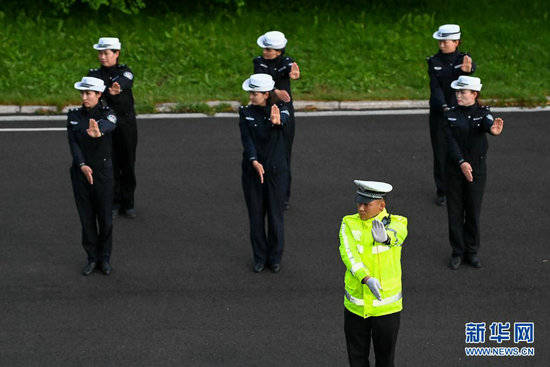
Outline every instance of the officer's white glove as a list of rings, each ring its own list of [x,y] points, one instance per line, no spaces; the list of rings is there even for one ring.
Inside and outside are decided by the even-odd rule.
[[[385,243],[388,241],[388,236],[384,227],[383,223],[377,220],[373,220],[372,226],[372,230],[371,230],[373,237],[376,242]]]
[[[366,284],[369,288],[372,293],[379,301],[381,300],[381,296],[380,292],[381,288],[382,290],[381,285],[378,279],[371,277],[366,281]]]

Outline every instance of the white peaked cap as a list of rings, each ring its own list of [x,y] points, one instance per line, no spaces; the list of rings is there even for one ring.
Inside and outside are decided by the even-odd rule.
[[[74,88],[78,89],[79,90],[90,90],[94,91],[103,92],[105,89],[104,81],[101,79],[93,77],[83,77],[81,81],[74,84]]]
[[[357,195],[356,198],[357,201],[366,203],[373,200],[383,199],[387,193],[393,189],[392,185],[383,182],[371,181],[354,180],[354,183],[358,188],[356,192]]]
[[[243,90],[247,91],[260,92],[265,92],[272,91],[274,87],[275,83],[271,75],[267,74],[253,74],[247,79],[243,82],[242,86]]]
[[[447,24],[440,26],[438,30],[437,31],[433,33],[433,38],[439,40],[458,40],[462,37],[461,36],[460,26],[455,24]]]
[[[262,48],[283,49],[287,45],[287,40],[282,32],[276,31],[270,31],[260,36],[257,40],[257,44]]]
[[[480,78],[468,76],[459,76],[459,78],[451,83],[451,87],[454,89],[464,89],[476,91],[480,91],[482,87],[481,81]]]
[[[93,45],[93,48],[97,50],[104,50],[109,49],[120,50],[121,48],[121,44],[118,38],[110,37],[102,37],[104,38],[99,38],[99,39],[98,43]]]

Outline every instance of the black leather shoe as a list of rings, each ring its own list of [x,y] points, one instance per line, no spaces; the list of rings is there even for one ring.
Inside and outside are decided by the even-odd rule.
[[[284,205],[284,210],[288,210],[290,209],[290,205],[289,202],[285,202]]]
[[[482,266],[480,260],[478,256],[474,254],[475,255],[471,255],[467,256],[467,260],[470,265],[475,268],[481,268]]]
[[[275,273],[279,273],[281,269],[281,268],[280,264],[274,264],[270,266],[272,272]]]
[[[128,218],[132,219],[136,218],[137,214],[135,209],[133,208],[129,209],[126,209],[124,215]]]
[[[87,276],[91,274],[95,268],[96,268],[97,264],[96,262],[88,262],[88,264],[84,267],[82,271],[82,275]]]
[[[436,201],[435,199],[436,205],[441,206],[445,206],[446,202],[446,198],[443,194],[443,196],[437,196]]]
[[[109,262],[108,261],[105,261],[101,262],[101,271],[106,275],[110,275],[113,269]]]
[[[461,257],[457,256],[452,256],[449,262],[449,266],[452,270],[456,270],[458,269],[460,265],[462,260]]]
[[[263,271],[264,269],[264,264],[258,263],[254,265],[253,270],[255,273],[259,273]]]

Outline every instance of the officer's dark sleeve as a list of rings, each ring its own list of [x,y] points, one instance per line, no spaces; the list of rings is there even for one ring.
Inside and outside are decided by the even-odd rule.
[[[281,77],[289,77],[289,74],[291,70],[292,65],[294,62],[294,60],[293,59],[289,57],[285,57],[284,60],[283,67],[285,66],[287,67],[280,72],[279,72],[281,75]]]
[[[261,73],[265,72],[265,68],[260,65],[261,61],[258,57],[257,57],[253,59],[253,62],[254,74]]]
[[[241,139],[244,150],[245,156],[250,161],[257,160],[257,155],[255,146],[252,139],[250,129],[244,113],[242,107],[239,111],[239,118],[240,116],[239,126],[241,134]]]
[[[492,114],[488,108],[487,107],[487,112],[482,121],[480,126],[483,131],[491,134],[492,136],[491,130],[490,130],[494,122],[494,118]]]
[[[102,134],[103,135],[107,134],[113,131],[116,127],[117,118],[113,110],[109,109],[106,109],[102,119],[98,121],[97,121],[99,129]]]
[[[280,115],[281,127],[283,127],[283,128],[287,127],[289,119],[290,119],[290,113],[286,103],[281,103],[283,104],[278,105],[280,111]]]
[[[444,131],[447,143],[448,148],[448,152],[453,162],[459,165],[465,161],[462,154],[461,150],[457,142],[452,133],[449,122],[447,118],[447,114],[445,112],[444,119],[445,120],[444,127]]]
[[[133,80],[134,76],[132,72],[129,68],[123,68],[125,69],[121,69],[119,74],[112,79],[112,83],[116,82],[120,85],[122,90],[127,90],[132,88],[133,84]]]
[[[428,72],[430,80],[430,88],[431,94],[430,101],[431,107],[435,107],[437,109],[441,109],[446,106],[446,103],[443,91],[439,81],[436,76],[431,63],[431,59],[429,57],[427,61],[428,63]]]
[[[76,138],[77,134],[82,134],[82,131],[74,129],[72,124],[70,123],[71,119],[71,113],[69,113],[67,119],[67,128],[68,140],[71,153],[73,160],[73,164],[76,166],[81,166],[86,164],[85,161],[84,156]]]

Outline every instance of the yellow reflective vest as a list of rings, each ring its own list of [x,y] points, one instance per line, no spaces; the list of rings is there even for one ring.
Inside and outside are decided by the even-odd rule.
[[[349,215],[343,218],[340,230],[340,251],[341,257],[347,269],[345,275],[345,287],[344,304],[349,311],[365,318],[373,316],[380,316],[397,312],[402,310],[401,257],[401,251],[403,243],[408,233],[407,228],[407,218],[402,216],[390,215],[385,209],[375,217],[367,220],[361,220],[359,214]],[[390,239],[389,246],[383,243],[375,242],[371,233],[372,223],[375,218],[385,224],[386,231]],[[382,288],[380,301],[374,296],[366,284],[360,282],[367,276],[377,278],[380,282]]]

